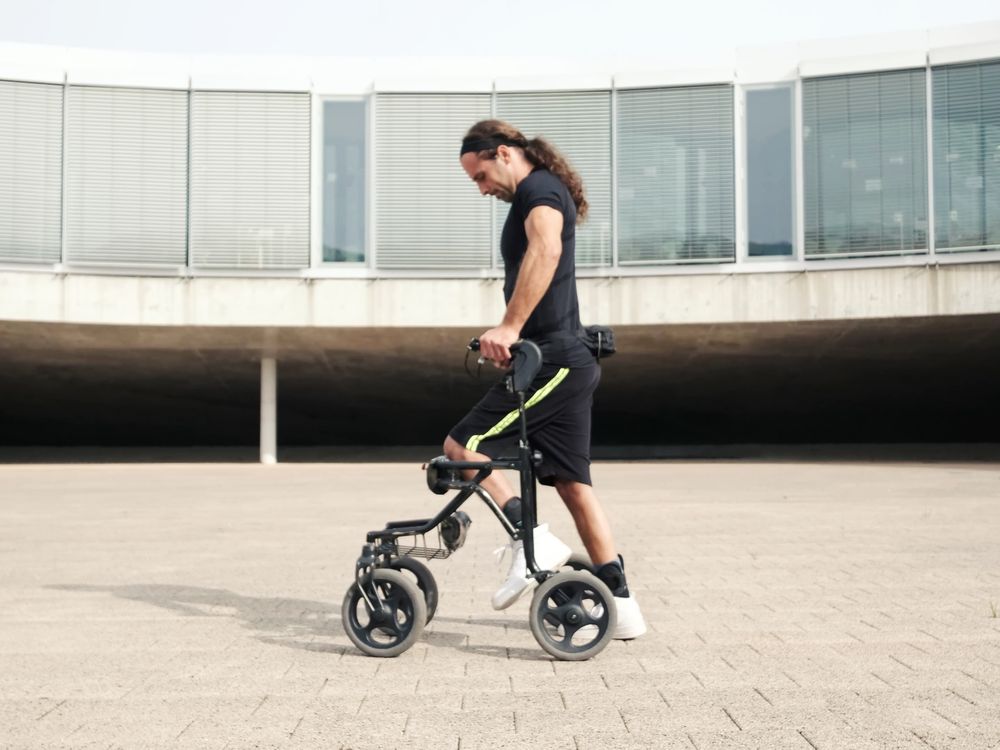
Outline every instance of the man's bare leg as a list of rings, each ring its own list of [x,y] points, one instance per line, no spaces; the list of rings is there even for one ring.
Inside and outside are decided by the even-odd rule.
[[[591,486],[571,480],[556,480],[555,487],[574,520],[579,535],[595,567],[618,559],[609,522]]]
[[[584,543],[595,569],[595,575],[607,585],[614,597],[617,614],[617,622],[612,638],[628,640],[644,635],[647,628],[636,599],[629,592],[624,573],[624,563],[617,557],[609,522],[592,489],[589,485],[567,480],[556,480],[556,488],[574,519],[579,534]]]
[[[574,520],[579,535],[594,565],[598,566],[618,559],[609,522],[591,486],[570,480],[556,480],[555,487]],[[515,494],[505,475],[500,472],[494,472],[483,481],[482,485],[502,509]],[[489,461],[490,457],[467,449],[448,435],[444,444],[445,455],[452,461]],[[474,476],[475,472],[471,470],[464,473],[467,478]]]
[[[515,494],[510,484],[501,471],[494,471],[481,484],[502,509]],[[450,461],[491,461],[490,457],[467,449],[448,435],[443,446],[445,454]],[[467,479],[473,478],[477,472],[473,470],[465,470],[462,475]]]

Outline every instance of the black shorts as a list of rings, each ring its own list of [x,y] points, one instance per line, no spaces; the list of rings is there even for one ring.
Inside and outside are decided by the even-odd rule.
[[[542,462],[537,471],[539,483],[552,486],[558,478],[591,485],[590,464],[591,414],[594,393],[600,379],[600,366],[596,364],[571,368],[544,364],[526,394],[528,432],[531,448],[542,452]],[[470,450],[495,458],[515,456],[519,431],[517,396],[507,391],[501,380],[489,390],[483,398],[449,433],[450,437]]]

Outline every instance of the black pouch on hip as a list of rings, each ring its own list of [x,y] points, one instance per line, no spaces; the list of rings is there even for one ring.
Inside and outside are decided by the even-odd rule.
[[[598,325],[585,326],[581,331],[580,337],[583,342],[595,357],[598,361],[603,358],[613,355],[616,351],[614,332],[610,327]]]

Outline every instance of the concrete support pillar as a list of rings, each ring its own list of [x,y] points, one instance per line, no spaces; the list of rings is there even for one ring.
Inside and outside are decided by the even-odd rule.
[[[277,446],[277,364],[275,358],[262,358],[261,363],[261,392],[260,415],[260,462],[264,464],[276,464]]]

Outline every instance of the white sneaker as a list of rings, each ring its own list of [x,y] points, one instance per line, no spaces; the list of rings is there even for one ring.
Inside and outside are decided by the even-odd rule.
[[[636,638],[646,633],[647,627],[637,601],[633,595],[625,597],[613,597],[617,611],[617,624],[612,637],[616,639],[627,640]]]
[[[523,541],[512,541],[497,551],[499,560],[510,549],[513,558],[505,581],[492,597],[492,606],[497,610],[505,609],[515,602],[525,593],[532,590],[537,586],[537,582],[533,577],[529,577],[525,557]],[[572,553],[570,548],[549,531],[548,524],[541,524],[534,528],[534,549],[536,562],[541,570],[556,570],[568,560]]]

